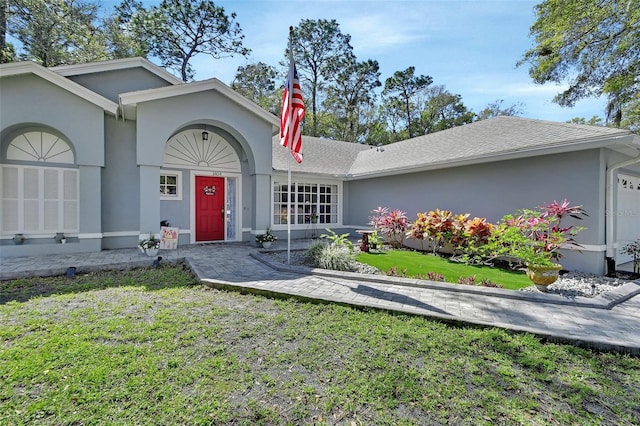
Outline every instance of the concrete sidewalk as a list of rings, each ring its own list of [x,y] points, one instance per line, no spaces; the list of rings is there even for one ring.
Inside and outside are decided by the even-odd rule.
[[[553,341],[566,342],[590,348],[640,354],[640,282],[630,282],[613,292],[593,298],[578,297],[571,299],[552,294],[517,292],[499,289],[452,285],[432,282],[320,270],[274,263],[248,243],[216,243],[181,247],[176,251],[161,251],[162,263],[172,263],[184,259],[201,280],[215,287],[285,297],[293,296],[305,300],[332,302],[431,317],[451,322],[493,326],[519,331],[526,331]],[[154,259],[141,254],[136,248],[95,253],[9,258],[0,258],[0,280],[32,276],[63,275],[70,266],[76,267],[78,273],[100,270],[152,265]],[[307,242],[295,242],[291,248],[303,248]]]

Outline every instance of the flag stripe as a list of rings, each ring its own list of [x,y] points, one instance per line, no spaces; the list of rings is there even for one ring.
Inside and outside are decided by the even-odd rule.
[[[288,76],[283,96],[280,129],[280,142],[282,146],[289,148],[292,155],[298,163],[302,163],[303,158],[301,129],[302,121],[305,115],[305,111],[302,94],[297,72],[294,64],[294,74],[291,97],[289,97],[290,80]]]

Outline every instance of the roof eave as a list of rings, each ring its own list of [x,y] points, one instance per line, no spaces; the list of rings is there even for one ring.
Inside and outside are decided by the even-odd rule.
[[[318,172],[296,171],[292,171],[292,174],[295,174],[297,176],[303,176],[311,178],[317,178],[319,179],[326,178],[324,179],[331,178],[338,180],[345,180],[348,176],[344,174],[324,173]],[[274,174],[283,174],[285,175],[289,172],[285,169],[272,168]]]
[[[116,116],[118,112],[118,105],[106,98],[54,72],[31,61],[26,61],[4,64],[0,67],[0,78],[28,74],[33,74],[77,96],[101,108],[106,112]]]
[[[279,121],[277,117],[245,98],[217,79],[213,78],[212,79],[153,89],[131,92],[120,94],[120,102],[124,109],[126,117],[131,118],[135,113],[135,109],[138,103],[184,95],[210,90],[214,90],[253,113],[262,119],[270,123],[275,128],[279,127]]]
[[[402,166],[381,171],[375,171],[351,174],[353,173],[346,174],[345,180],[354,180],[389,176],[465,166],[537,156],[557,154],[599,148],[603,148],[612,149],[630,155],[629,150],[640,152],[640,137],[631,133],[615,137],[599,138],[598,140],[584,141],[558,146],[553,146],[537,147],[529,149],[523,149],[487,155],[463,158],[450,161],[442,161],[428,164],[412,166]],[[616,142],[611,144],[612,138]]]
[[[103,72],[141,67],[161,78],[170,84],[175,85],[184,83],[182,80],[164,70],[143,57],[133,57],[106,61],[81,64],[67,65],[59,66],[48,68],[62,76],[70,76]]]

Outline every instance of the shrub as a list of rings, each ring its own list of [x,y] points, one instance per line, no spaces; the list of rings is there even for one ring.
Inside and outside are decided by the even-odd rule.
[[[374,227],[375,230],[380,233],[387,242],[392,246],[397,248],[401,247],[406,233],[407,221],[406,213],[397,209],[391,211],[386,207],[379,207],[371,211],[372,215],[369,217],[370,221],[369,224]]]
[[[353,251],[353,244],[348,239],[349,233],[339,235],[327,228],[328,233],[320,236],[330,242],[319,241],[311,245],[307,251],[307,254],[312,261],[314,265],[320,268],[341,271],[354,271],[358,268],[356,266],[355,255]]]
[[[475,217],[469,221],[469,213],[453,215],[451,211],[437,209],[432,211],[417,214],[417,219],[410,226],[406,234],[407,237],[420,240],[422,245],[422,250],[424,250],[424,241],[427,240],[433,242],[433,249],[434,253],[442,249],[445,244],[449,243],[454,250],[462,251],[469,259],[473,256],[466,255],[468,251],[476,252],[478,246],[486,243],[493,227],[490,223],[487,223],[486,218],[481,218]]]
[[[476,277],[474,274],[473,276],[465,277],[461,276],[459,277],[457,282],[458,284],[471,285],[476,285]]]
[[[315,264],[315,259],[320,255],[322,251],[322,250],[329,244],[324,241],[322,241],[318,240],[311,244],[307,250],[307,256],[312,259]]]
[[[356,266],[355,255],[352,250],[348,249],[347,247],[333,244],[329,244],[322,247],[322,248],[313,259],[315,265],[321,268],[325,269],[341,271],[356,271]]]
[[[519,210],[513,215],[505,215],[498,224],[488,239],[486,250],[490,256],[496,256],[505,255],[514,257],[526,264],[549,265],[559,261],[561,257],[560,248],[570,246],[579,247],[573,237],[584,228],[571,226],[562,227],[562,219],[567,216],[580,220],[587,214],[580,206],[571,206],[566,199],[561,203],[555,202],[541,206],[538,210],[525,209]]]
[[[427,275],[427,279],[433,281],[441,282],[445,282],[446,280],[444,275],[440,273],[436,272],[428,272]]]
[[[622,252],[629,255],[633,256],[633,269],[636,274],[640,273],[640,239],[635,241],[628,244],[622,248]]]
[[[398,271],[398,267],[396,266],[392,266],[386,274],[388,276],[400,276],[406,278],[407,276],[407,269],[405,268],[404,267],[399,275]]]
[[[350,234],[348,233],[344,233],[340,235],[337,234],[332,230],[328,228],[325,228],[329,235],[325,234],[322,234],[321,237],[330,241],[332,245],[339,247],[346,247],[349,251],[353,251],[353,244],[348,238]]]

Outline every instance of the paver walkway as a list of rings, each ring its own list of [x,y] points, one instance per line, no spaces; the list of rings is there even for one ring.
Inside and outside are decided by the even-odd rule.
[[[640,282],[631,282],[611,293],[593,298],[581,298],[569,299],[555,295],[463,286],[396,278],[332,272],[272,263],[259,255],[259,251],[246,242],[185,246],[176,251],[161,251],[162,262],[174,262],[183,257],[200,279],[217,287],[277,295],[290,295],[304,299],[326,301],[402,312],[455,322],[494,326],[513,330],[529,332],[556,341],[567,342],[598,349],[640,354]],[[97,253],[9,258],[0,258],[0,279],[9,279],[18,277],[56,275],[64,274],[69,266],[75,266],[79,273],[111,268],[152,265],[153,259],[139,253],[137,249],[107,250]],[[295,243],[293,248],[306,243]]]

